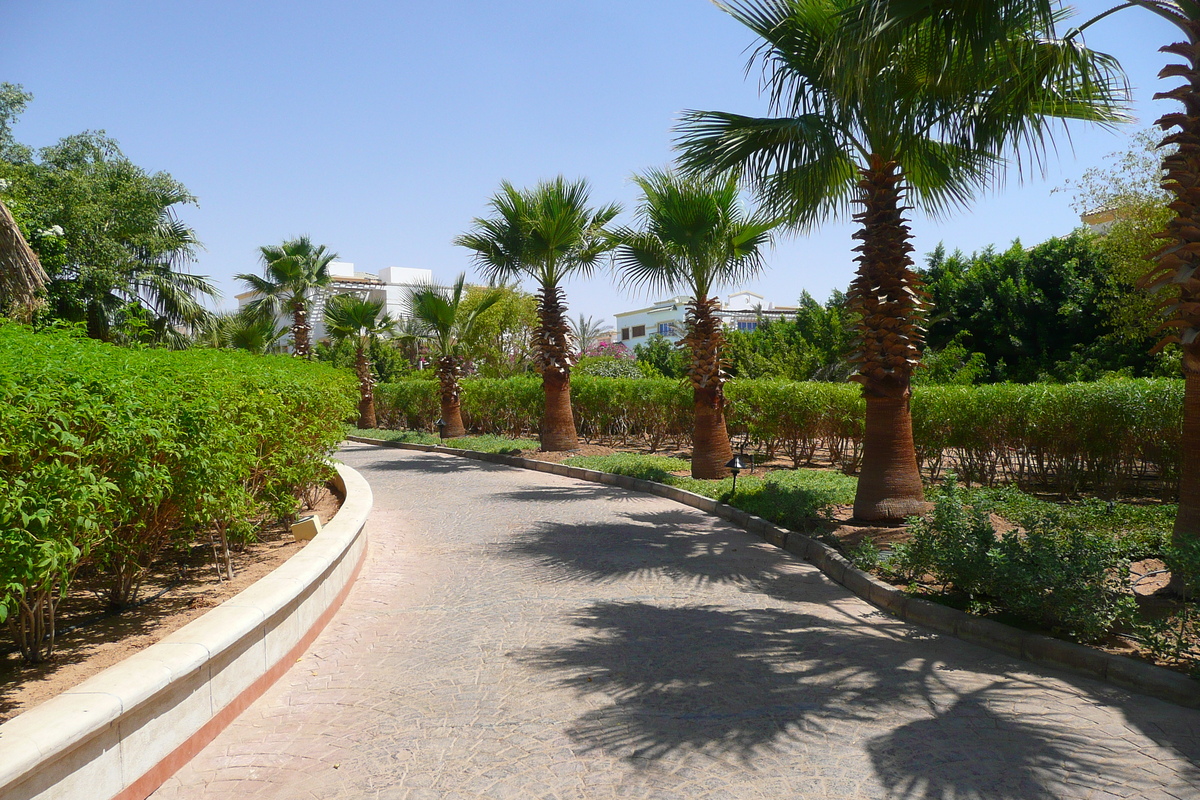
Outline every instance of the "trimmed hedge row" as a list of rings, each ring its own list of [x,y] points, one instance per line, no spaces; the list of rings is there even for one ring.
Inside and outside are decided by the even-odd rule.
[[[294,515],[303,497],[329,478],[326,459],[342,438],[342,421],[353,413],[356,393],[352,377],[328,367],[290,359],[211,350],[176,352],[119,348],[61,332],[40,333],[12,324],[0,326],[0,613],[27,660],[38,661],[52,649],[55,609],[76,572],[86,563],[103,575],[109,605],[119,607],[132,601],[148,566],[166,547],[216,529],[222,538],[249,538],[261,521]]]
[[[917,457],[924,473],[933,481],[951,466],[965,482],[986,485],[1008,482],[1072,493],[1084,488],[1116,493],[1144,491],[1148,484],[1168,495],[1177,483],[1182,422],[1183,381],[1170,379],[1119,379],[1093,383],[915,387],[912,408]],[[745,434],[768,455],[785,454],[797,466],[810,463],[818,454],[849,472],[858,469],[865,407],[857,385],[765,380],[733,380],[727,386],[730,431]],[[587,440],[624,444],[640,439],[654,450],[668,442],[685,447],[691,434],[691,393],[688,386],[671,379],[615,379],[590,376],[572,376],[572,400],[579,432]],[[523,376],[509,379],[471,379],[463,382],[464,422],[471,431],[519,436],[537,430],[543,400],[538,377]],[[430,429],[439,414],[435,382],[412,380],[378,386],[377,393],[381,426]]]

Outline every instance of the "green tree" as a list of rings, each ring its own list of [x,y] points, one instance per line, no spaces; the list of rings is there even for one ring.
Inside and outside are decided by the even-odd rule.
[[[835,290],[823,306],[806,291],[802,293],[795,316],[790,318],[768,318],[761,314],[753,330],[729,331],[729,372],[736,377],[798,380],[843,381],[854,371],[849,361],[854,334],[853,322],[846,308],[846,299],[843,293]]]
[[[355,372],[359,382],[358,427],[368,429],[376,428],[376,418],[373,389],[374,381],[368,356],[370,345],[395,328],[395,320],[387,313],[382,314],[383,300],[373,301],[355,294],[340,294],[332,297],[325,303],[324,318],[327,331],[335,341],[350,341],[355,349]]]
[[[574,361],[562,282],[574,274],[589,275],[602,256],[616,245],[604,227],[621,211],[616,203],[590,209],[586,180],[568,181],[561,176],[523,191],[505,181],[490,203],[494,216],[475,220],[471,231],[456,238],[454,243],[474,251],[474,263],[492,284],[527,277],[538,283],[537,306],[539,322],[533,337],[533,368],[542,375],[545,406],[541,429],[541,448],[546,451],[570,450],[579,446],[570,401],[570,370]]]
[[[184,347],[188,340],[187,331],[203,324],[209,315],[200,298],[217,294],[206,278],[187,272],[200,246],[194,231],[177,216],[177,207],[195,202],[184,186],[164,172],[149,174],[125,158],[116,142],[99,131],[73,135],[39,151],[36,160],[0,161],[0,177],[8,186],[6,197],[10,210],[47,275],[46,291],[47,303],[40,318],[85,323],[90,337],[111,341],[138,339]]]
[[[692,477],[703,479],[723,478],[730,473],[725,464],[733,457],[724,412],[726,402],[723,388],[726,379],[723,323],[717,313],[721,303],[712,293],[721,287],[740,283],[757,275],[763,267],[762,250],[772,243],[771,232],[778,220],[744,211],[739,202],[736,175],[713,178],[685,177],[671,171],[651,170],[633,179],[643,193],[637,209],[640,229],[621,228],[614,234],[620,242],[614,259],[625,285],[643,287],[653,292],[687,292],[690,296],[685,317],[686,332],[677,345],[686,352],[686,376],[693,387],[693,428]]]
[[[1096,349],[1112,348],[1122,353],[1132,350],[1143,353],[1157,341],[1161,319],[1161,309],[1172,302],[1170,287],[1162,286],[1154,289],[1141,285],[1148,259],[1161,247],[1159,235],[1167,226],[1173,213],[1169,206],[1171,196],[1162,186],[1162,160],[1156,151],[1158,139],[1150,129],[1132,135],[1128,149],[1106,155],[1103,166],[1089,169],[1075,186],[1074,208],[1081,213],[1100,212],[1100,217],[1110,219],[1096,238],[1096,247],[1109,264],[1109,280],[1097,304],[1109,319],[1110,329]],[[1179,373],[1180,350],[1176,343],[1162,349],[1145,364],[1144,373],[1165,376]]]
[[[286,312],[292,319],[293,350],[295,355],[302,358],[311,358],[311,325],[308,319],[314,293],[330,285],[332,279],[328,272],[328,265],[337,258],[337,254],[327,250],[325,245],[315,246],[307,235],[283,242],[280,246],[260,246],[260,256],[264,266],[264,276],[240,273],[234,277],[243,282],[260,296],[246,305],[248,314],[274,319]]]
[[[1003,46],[975,52],[951,40],[935,42],[919,28],[898,37],[883,31],[864,44],[861,29],[847,22],[855,0],[734,0],[721,6],[763,40],[752,59],[762,62],[773,118],[755,118],[721,112],[691,112],[684,117],[679,142],[687,168],[705,171],[742,170],[768,209],[800,229],[858,205],[859,270],[849,292],[849,309],[859,317],[855,381],[862,384],[867,407],[862,466],[854,513],[862,519],[898,519],[926,508],[913,445],[910,409],[911,375],[921,356],[923,303],[909,253],[910,234],[902,213],[908,203],[935,214],[963,204],[997,171],[1001,151],[1016,144],[1032,145],[1036,153],[1050,134],[1048,121],[1062,117],[1112,123],[1122,118],[1110,63],[1054,36],[1053,27],[1035,26],[1028,16],[1004,16]],[[1071,68],[1082,64],[1091,68],[1087,74]]]
[[[1095,236],[1085,231],[1077,231],[1027,249],[1018,241],[1001,253],[989,248],[968,258],[957,252],[947,256],[941,248],[931,253],[921,274],[934,307],[927,337],[930,346],[939,350],[957,341],[967,351],[984,355],[988,380],[1012,382],[1093,380],[1108,372],[1122,372],[1143,377],[1153,366],[1146,352],[1151,340],[1147,334],[1135,341],[1117,333],[1111,310],[1119,305],[1109,299],[1129,295],[1114,289],[1112,267]]]
[[[462,301],[462,313],[470,313],[478,303],[495,291],[500,296],[487,315],[477,320],[474,339],[467,352],[468,359],[472,361],[478,373],[484,377],[501,378],[524,373],[530,369],[534,331],[538,324],[537,299],[532,295],[522,291],[515,285],[492,288],[469,286]]]
[[[682,351],[674,347],[671,341],[661,334],[655,333],[649,336],[646,341],[635,345],[634,354],[639,365],[647,375],[671,378],[684,378],[687,369],[686,356]]]
[[[465,273],[449,289],[433,286],[418,287],[410,292],[408,303],[410,315],[422,324],[427,337],[431,340],[437,363],[442,426],[440,432],[443,439],[463,436],[466,432],[462,421],[459,379],[462,375],[467,349],[477,335],[476,328],[481,317],[502,299],[503,293],[496,288],[479,295],[468,311],[464,306]]]

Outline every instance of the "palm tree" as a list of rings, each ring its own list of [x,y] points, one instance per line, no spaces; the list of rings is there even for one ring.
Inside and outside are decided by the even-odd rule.
[[[1077,47],[1022,24],[1008,29],[1005,50],[978,55],[949,41],[931,47],[929,36],[881,36],[865,47],[845,20],[855,0],[734,0],[720,6],[764,40],[751,59],[763,63],[773,117],[755,118],[720,112],[689,112],[681,123],[679,144],[684,167],[694,172],[741,170],[768,210],[800,230],[858,204],[858,271],[849,291],[848,308],[858,316],[855,382],[861,383],[867,406],[862,467],[854,511],[860,519],[898,519],[925,509],[923,491],[913,446],[910,410],[911,374],[920,359],[925,298],[912,268],[910,234],[903,214],[909,202],[935,215],[964,204],[996,174],[1004,145],[1020,141],[1037,147],[1049,137],[1048,121],[1067,118],[1109,123],[1121,120],[1118,84],[1102,56],[1083,60]],[[1082,60],[1092,73],[1073,70]]]
[[[602,255],[616,246],[604,227],[621,211],[616,203],[590,210],[586,180],[568,182],[561,176],[528,190],[519,190],[505,180],[489,204],[496,214],[488,219],[477,218],[471,231],[456,238],[454,243],[474,250],[474,262],[491,284],[526,276],[538,283],[538,325],[534,332],[534,368],[542,374],[545,406],[541,429],[541,447],[545,452],[575,449],[579,444],[570,403],[570,371],[574,358],[561,283],[573,274],[590,274]]]
[[[1160,237],[1163,242],[1141,284],[1148,288],[1175,287],[1178,293],[1165,306],[1163,328],[1168,334],[1154,347],[1154,353],[1171,343],[1180,344],[1185,385],[1178,511],[1173,528],[1173,545],[1200,552],[1200,150],[1196,145],[1200,140],[1200,4],[1192,0],[1133,0],[1115,5],[1078,27],[1079,32],[1119,11],[1135,7],[1152,13],[1174,25],[1183,40],[1158,48],[1185,63],[1169,63],[1159,74],[1160,78],[1182,78],[1185,83],[1153,96],[1183,103],[1183,111],[1164,114],[1154,123],[1167,133],[1159,146],[1164,149],[1162,186],[1176,198],[1169,206],[1176,214]],[[868,0],[854,11],[876,33],[892,35],[927,26],[942,43],[953,38],[967,40],[978,53],[1003,40],[1002,18],[1012,8],[1031,16],[1052,17],[1058,5],[1050,0]],[[1183,595],[1192,591],[1175,572],[1169,589]]]
[[[368,429],[376,428],[376,417],[373,393],[373,378],[368,353],[371,342],[395,329],[396,321],[388,314],[380,315],[384,301],[372,301],[354,294],[338,294],[325,303],[324,318],[327,331],[335,341],[352,340],[356,348],[355,371],[359,381],[360,393],[358,427]]]
[[[603,331],[602,324],[594,318],[580,314],[577,319],[569,320],[570,335],[577,352],[581,355],[596,345]]]
[[[37,256],[28,245],[7,207],[0,200],[0,314],[10,314],[22,321],[29,321],[41,302],[40,296],[48,279]]]
[[[745,213],[739,204],[736,175],[713,178],[682,177],[674,173],[654,170],[633,178],[644,194],[637,211],[642,230],[620,229],[616,234],[621,243],[614,256],[626,284],[645,286],[652,291],[688,292],[691,296],[686,317],[686,334],[678,344],[689,351],[688,377],[693,387],[694,413],[692,477],[708,479],[726,477],[732,453],[724,416],[724,339],[721,320],[715,315],[720,306],[712,291],[719,286],[736,284],[756,275],[762,269],[762,248],[771,242],[770,231],[779,221]]]
[[[464,313],[462,306],[465,278],[462,273],[451,288],[424,286],[411,290],[408,301],[409,313],[414,320],[421,324],[425,336],[432,340],[434,353],[437,360],[442,426],[440,431],[442,438],[455,438],[466,434],[461,415],[459,378],[465,361],[465,348],[474,340],[477,323],[481,316],[501,299],[503,293],[497,288],[486,292],[468,312]]]
[[[333,281],[328,272],[328,265],[338,257],[336,253],[328,252],[325,245],[314,246],[307,235],[283,242],[280,246],[269,245],[260,247],[260,255],[264,265],[265,275],[239,274],[234,277],[261,296],[246,306],[248,313],[274,319],[285,312],[291,314],[294,355],[304,358],[311,358],[311,326],[308,319],[313,293],[329,285]]]

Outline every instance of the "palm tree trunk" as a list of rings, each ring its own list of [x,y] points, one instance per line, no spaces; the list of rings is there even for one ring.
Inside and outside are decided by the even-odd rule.
[[[715,315],[718,301],[700,296],[689,303],[686,318],[687,333],[679,344],[690,351],[691,362],[688,371],[688,377],[693,386],[694,408],[693,449],[691,463],[692,477],[700,479],[720,479],[728,476],[730,472],[726,464],[733,456],[724,415],[725,398],[723,393],[724,375],[723,349],[724,339],[720,321]]]
[[[548,452],[578,449],[578,437],[573,418],[570,395],[570,369],[574,362],[574,356],[570,341],[563,291],[558,286],[542,287],[538,294],[537,307],[539,323],[534,332],[534,367],[542,374],[545,405],[540,435],[542,450]]]
[[[440,430],[440,436],[444,439],[462,437],[466,432],[461,418],[460,391],[458,377],[461,371],[461,361],[453,356],[444,356],[438,360],[437,373],[439,381],[440,408],[443,425]]]
[[[913,441],[910,408],[912,370],[918,362],[923,341],[921,323],[923,304],[918,278],[912,270],[910,234],[902,214],[903,176],[896,163],[871,155],[868,166],[861,169],[856,201],[865,208],[854,217],[863,226],[853,237],[861,240],[858,273],[849,290],[848,305],[858,316],[858,350],[851,359],[859,368],[851,380],[861,383],[867,403],[861,472],[854,505],[854,517],[865,520],[898,520],[926,509]]]
[[[0,201],[0,314],[8,314],[18,321],[28,322],[41,302],[39,295],[48,279],[36,255],[29,247],[7,207]]]
[[[367,348],[361,344],[357,347],[356,356],[356,371],[360,387],[360,399],[358,407],[359,414],[358,427],[364,429],[374,429],[377,424],[375,406],[373,394],[373,377],[371,373],[371,367],[367,355]]]
[[[1154,99],[1174,99],[1185,105],[1183,112],[1163,115],[1155,124],[1168,132],[1159,147],[1176,146],[1178,150],[1163,158],[1165,176],[1162,186],[1176,197],[1169,207],[1176,212],[1165,232],[1158,234],[1165,244],[1153,257],[1155,264],[1142,279],[1141,285],[1153,289],[1171,285],[1178,285],[1178,295],[1170,299],[1171,313],[1165,327],[1174,332],[1158,343],[1152,353],[1173,342],[1182,343],[1182,368],[1185,380],[1184,415],[1178,509],[1173,531],[1173,541],[1178,547],[1200,539],[1200,251],[1200,176],[1200,23],[1189,21],[1177,23],[1189,40],[1162,47],[1162,51],[1185,58],[1187,64],[1170,64],[1159,73],[1159,78],[1184,77],[1185,83],[1169,91],[1155,94]],[[1173,575],[1169,589],[1180,594],[1188,594],[1181,576]]]
[[[302,300],[292,302],[294,352],[295,356],[306,359],[310,358],[310,332],[311,328],[308,322],[307,308]]]

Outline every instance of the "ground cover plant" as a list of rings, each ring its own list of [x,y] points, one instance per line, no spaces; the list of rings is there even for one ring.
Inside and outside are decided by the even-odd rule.
[[[856,479],[834,471],[813,469],[775,470],[761,475],[743,474],[737,480],[735,491],[733,478],[706,480],[689,477],[690,463],[682,459],[657,455],[617,454],[604,456],[574,456],[563,462],[569,465],[659,482],[715,499],[795,530],[810,530],[832,506],[848,504],[853,501]]]
[[[353,386],[343,372],[293,359],[208,350],[178,352],[121,348],[81,337],[72,331],[31,332],[27,327],[0,325],[0,591],[0,615],[27,661],[40,662],[52,652],[57,605],[81,568],[103,575],[101,595],[108,606],[117,610],[134,602],[149,566],[170,548],[215,531],[226,548],[230,538],[247,540],[264,521],[290,517],[331,474],[326,459],[343,436],[341,421],[353,410]]]
[[[367,429],[348,427],[345,432],[350,435],[392,442],[427,445],[437,445],[445,447],[491,453],[514,454],[537,449],[538,441],[529,439],[513,439],[490,434],[442,439],[437,435],[424,431]]]

